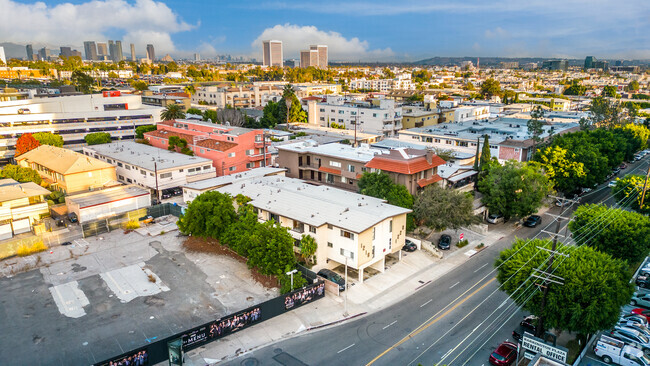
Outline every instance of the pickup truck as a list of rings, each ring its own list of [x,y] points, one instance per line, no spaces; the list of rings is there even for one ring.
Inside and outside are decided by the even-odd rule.
[[[594,347],[594,353],[602,359],[606,363],[612,363],[623,366],[650,366],[650,358],[644,354],[642,350],[633,347],[620,340],[603,335],[600,336]]]

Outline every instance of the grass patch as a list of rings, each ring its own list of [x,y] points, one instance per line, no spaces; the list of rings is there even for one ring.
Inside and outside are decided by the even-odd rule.
[[[466,239],[462,240],[461,239],[458,243],[457,241],[456,245],[459,249],[460,248],[467,246],[469,243],[470,242]]]
[[[25,244],[21,244],[16,250],[16,255],[23,257],[29,255],[47,250],[48,248],[42,241],[38,241],[31,244],[32,245]]]

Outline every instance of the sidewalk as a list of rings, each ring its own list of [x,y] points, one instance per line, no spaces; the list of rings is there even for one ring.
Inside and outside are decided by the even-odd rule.
[[[476,246],[481,243],[488,247],[503,237],[513,232],[516,228],[511,222],[505,225],[491,226],[487,235],[472,233],[472,239],[466,247],[448,253],[441,259],[435,258],[425,250],[420,250],[410,253],[402,253],[402,260],[397,262],[384,272],[376,275],[360,283],[353,283],[347,291],[347,311],[349,317],[344,316],[345,310],[345,292],[339,297],[328,293],[325,298],[269,320],[238,333],[200,347],[187,353],[185,365],[203,366],[234,358],[242,354],[300,334],[304,332],[359,316],[374,312],[391,305],[410,295],[416,290],[441,277],[453,269],[467,262]]]

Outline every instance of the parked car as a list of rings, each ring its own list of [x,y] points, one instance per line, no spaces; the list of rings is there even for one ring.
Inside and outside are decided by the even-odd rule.
[[[624,163],[623,163],[618,167],[621,169],[626,169],[628,166]]]
[[[612,180],[614,181],[610,181],[608,184],[608,188],[609,186],[610,188],[616,186],[617,181],[616,180]]]
[[[637,314],[624,314],[626,315],[622,315],[619,321],[620,322],[633,322],[641,324],[647,327],[648,325],[648,321],[644,316]]]
[[[516,330],[512,332],[512,336],[516,341],[520,341],[524,332],[527,332],[532,334],[536,333],[537,316],[529,315],[524,317],[524,318],[520,323],[520,327]]]
[[[412,252],[416,250],[417,249],[417,245],[410,240],[409,239],[405,239],[405,243],[401,250],[403,250],[407,252]]]
[[[492,224],[496,224],[504,222],[504,218],[502,215],[496,214],[489,214],[486,220],[487,222]]]
[[[610,336],[617,339],[621,340],[627,343],[633,343],[637,344],[643,348],[646,355],[650,346],[650,339],[643,334],[633,329],[624,327],[619,327],[619,329],[615,329],[610,332]]]
[[[612,171],[613,175],[618,175],[620,172],[620,168],[616,167],[618,168],[616,168]]]
[[[557,201],[556,199],[555,205],[558,207],[569,206],[571,203],[571,201],[567,200],[562,200],[558,199]]]
[[[543,222],[541,216],[537,215],[531,215],[524,221],[523,225],[527,227],[535,227]]]
[[[440,238],[437,245],[439,249],[445,250],[449,250],[451,245],[451,238],[449,235],[443,234]]]
[[[644,334],[645,336],[650,338],[650,330],[645,326],[641,323],[637,323],[633,321],[631,321],[619,320],[618,326],[617,324],[614,329],[625,328],[632,329],[637,331],[640,333]]]
[[[644,354],[642,350],[626,344],[622,341],[602,334],[594,346],[594,353],[602,359],[606,363],[613,363],[623,366],[646,366],[650,365],[650,358]]]
[[[517,345],[511,342],[506,341],[500,344],[490,356],[489,359],[490,364],[498,366],[509,366],[513,364],[516,359],[517,355]]]
[[[78,220],[77,215],[73,212],[68,214],[68,219],[71,223],[75,223],[79,221]]]
[[[631,314],[634,314],[639,315],[645,317],[648,322],[650,323],[650,310],[648,310],[641,308],[636,308],[631,311]]]
[[[650,309],[650,294],[642,293],[634,293],[630,301],[630,304],[634,306],[639,306]]]
[[[646,272],[641,274],[635,279],[635,284],[640,287],[645,288],[650,288],[650,277],[648,277],[647,272],[645,269],[640,272]]]
[[[345,280],[339,275],[335,272],[331,270],[327,269],[321,269],[317,274],[317,275],[322,277],[339,285],[339,291],[344,291],[345,289]]]

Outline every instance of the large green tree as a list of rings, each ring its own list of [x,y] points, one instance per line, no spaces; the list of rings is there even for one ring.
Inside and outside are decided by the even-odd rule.
[[[181,105],[177,104],[169,104],[166,108],[161,111],[161,119],[164,120],[172,120],[185,118],[185,113],[181,110]]]
[[[42,180],[40,176],[37,171],[30,168],[24,167],[18,165],[10,164],[6,164],[0,171],[0,178],[10,178],[15,180],[21,183],[29,182],[33,182],[37,184],[41,184]]]
[[[425,225],[435,230],[443,230],[447,228],[457,229],[466,226],[478,223],[480,220],[473,212],[473,199],[471,194],[442,187],[436,184],[431,184],[416,196],[415,202],[413,206],[414,215],[417,222]]]
[[[367,172],[362,175],[358,182],[359,193],[370,196],[386,200],[389,204],[409,209],[413,208],[414,198],[405,186],[393,183],[388,174],[380,171],[381,172]],[[412,230],[415,226],[413,214],[407,214],[407,231]]]
[[[539,248],[552,249],[550,240],[531,239],[517,239],[511,248],[502,251],[496,261],[497,271],[497,279],[501,284],[503,289],[516,303],[531,313],[544,318],[544,329],[554,329],[588,334],[592,334],[611,327],[618,321],[621,307],[629,301],[634,287],[630,284],[627,263],[595,250],[587,246],[576,247],[559,244],[557,251],[569,256],[556,256],[552,270],[552,274],[563,279],[564,285],[550,284],[545,309],[541,312],[542,294],[535,285],[543,282],[531,276],[537,270],[545,271],[550,253]]]
[[[71,76],[71,80],[72,84],[76,87],[79,92],[86,94],[92,93],[93,87],[93,78],[80,70],[74,70]]]
[[[90,133],[85,136],[84,139],[88,145],[93,145],[110,143],[112,141],[111,136],[109,133],[103,132],[96,132],[94,133]]]
[[[650,214],[650,186],[646,188],[645,198],[642,200],[642,194],[646,176],[640,175],[626,175],[626,176],[616,181],[616,185],[612,189],[615,198],[625,206],[630,207],[640,213],[645,214]],[[640,204],[643,200],[643,205]]]
[[[291,85],[287,84],[284,88],[283,93],[283,97],[278,103],[278,108],[276,117],[277,119],[277,123],[283,123],[290,122],[288,123],[299,122],[303,123],[307,122],[307,114],[303,108],[299,100],[296,96]],[[289,111],[289,116],[287,120],[287,100],[291,101],[290,102]]]
[[[618,96],[617,89],[616,87],[610,85],[606,85],[608,86],[603,87],[603,96],[608,97],[615,98]]]
[[[500,82],[492,78],[488,78],[483,82],[481,86],[480,93],[485,99],[489,99],[493,96],[498,95],[501,93],[501,89]]]
[[[531,117],[527,123],[527,128],[528,134],[532,135],[533,143],[533,151],[536,151],[536,145],[542,140],[540,136],[543,134],[543,126],[544,124],[542,120],[544,116],[544,111],[541,106],[536,106],[531,113]]]
[[[263,115],[260,121],[261,127],[266,128],[274,128],[277,124],[286,122],[286,116],[284,121],[280,119],[279,112],[279,103],[273,102],[268,102],[263,109]]]
[[[49,132],[39,132],[32,135],[38,142],[39,140],[40,145],[48,145],[58,147],[62,147],[64,143],[63,139],[60,135]]]
[[[546,175],[553,183],[556,190],[565,193],[573,192],[580,186],[582,178],[586,175],[584,169],[584,164],[575,161],[575,155],[558,146],[553,146],[540,150],[535,157],[544,170]]]
[[[569,228],[573,234],[574,239],[578,245],[588,245],[599,251],[610,255],[615,258],[625,260],[631,264],[640,262],[650,251],[650,218],[641,214],[620,209],[610,208],[603,205],[581,205],[574,213],[574,218],[569,224]]]
[[[482,149],[479,161],[479,167],[482,171],[483,170],[488,166],[490,161],[491,161],[491,154],[490,149],[489,138],[487,134],[484,137],[483,146],[482,144]]]
[[[152,131],[154,131],[158,128],[154,125],[144,125],[136,127],[135,131],[136,135],[136,138],[141,139],[145,138],[144,137],[144,133]]]
[[[185,212],[179,219],[177,223],[180,231],[185,234],[202,237],[210,237],[220,239],[222,234],[235,221],[236,215],[231,196],[217,191],[209,191],[201,194],[194,199],[188,206]]]
[[[311,235],[303,234],[300,241],[300,253],[303,258],[308,262],[310,261],[313,256],[316,252],[318,247],[316,240]]]
[[[504,165],[492,166],[485,176],[478,184],[480,192],[483,194],[482,199],[483,203],[489,208],[490,212],[501,214],[507,219],[512,218],[520,218],[536,212],[542,206],[542,201],[552,190],[552,184],[537,164],[531,164],[509,161]]]

